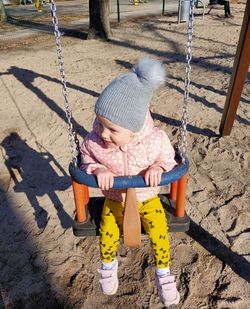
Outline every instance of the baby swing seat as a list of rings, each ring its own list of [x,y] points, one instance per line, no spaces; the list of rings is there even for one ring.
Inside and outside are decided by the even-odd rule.
[[[73,223],[73,231],[75,236],[94,236],[99,235],[99,230],[102,208],[105,199],[102,197],[89,198],[89,187],[98,188],[97,180],[94,175],[90,175],[77,168],[72,162],[69,167],[69,171],[72,178],[72,183],[74,194],[76,210],[76,216]],[[169,230],[171,232],[186,232],[189,228],[189,219],[185,212],[185,202],[186,180],[189,164],[188,159],[183,164],[179,154],[177,152],[175,160],[179,163],[173,170],[163,173],[159,186],[165,186],[170,184],[170,194],[166,195],[160,194],[159,196],[162,202],[167,218]],[[113,187],[114,189],[137,188],[147,187],[142,176],[134,176],[124,177],[115,177]]]

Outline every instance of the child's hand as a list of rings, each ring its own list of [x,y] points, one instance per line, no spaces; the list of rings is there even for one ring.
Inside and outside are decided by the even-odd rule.
[[[95,170],[95,174],[97,178],[98,186],[103,190],[110,190],[108,189],[112,188],[114,181],[114,177],[113,173],[108,170],[109,169],[103,168],[98,168]]]
[[[155,187],[159,184],[161,180],[161,176],[163,172],[163,169],[160,167],[152,167],[148,169],[145,174],[145,181],[147,185],[150,185],[150,187]]]

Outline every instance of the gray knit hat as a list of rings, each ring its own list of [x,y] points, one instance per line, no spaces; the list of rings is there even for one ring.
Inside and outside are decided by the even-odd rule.
[[[132,70],[132,72],[122,75],[114,79],[102,92],[96,102],[95,107],[95,113],[124,128],[126,128],[134,132],[138,132],[143,126],[153,93],[153,90],[165,84],[165,70],[162,65],[162,63],[156,60],[147,58],[141,58],[136,66]]]

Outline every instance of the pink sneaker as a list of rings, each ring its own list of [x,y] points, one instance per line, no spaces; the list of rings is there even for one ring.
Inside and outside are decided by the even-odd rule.
[[[163,304],[167,307],[171,305],[176,305],[179,303],[180,299],[180,295],[178,291],[177,292],[175,277],[170,275],[162,277],[158,277],[155,273],[155,279],[158,291],[159,291],[160,298]]]
[[[112,269],[110,270],[98,269],[98,273],[102,274],[101,275],[101,279],[99,281],[102,292],[107,295],[114,295],[117,291],[119,283],[118,282],[118,274],[117,276],[118,268],[118,262],[119,261],[115,260],[115,263]]]

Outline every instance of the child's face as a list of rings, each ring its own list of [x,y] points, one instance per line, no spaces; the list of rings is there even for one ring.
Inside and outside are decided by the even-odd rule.
[[[101,136],[104,141],[106,145],[111,147],[115,145],[118,146],[122,146],[128,143],[134,135],[135,134],[131,131],[125,128],[121,127],[102,117],[97,115],[97,118],[100,124],[101,130]]]

